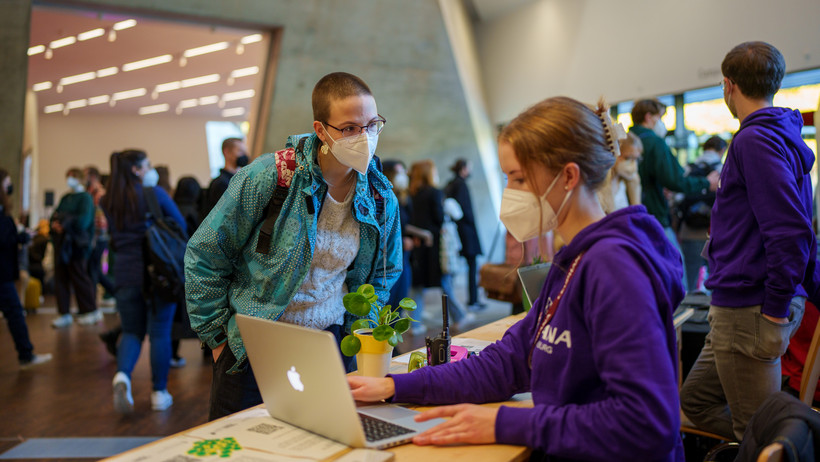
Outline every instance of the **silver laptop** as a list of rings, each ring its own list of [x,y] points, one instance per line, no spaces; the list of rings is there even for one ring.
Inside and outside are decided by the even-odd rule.
[[[531,307],[533,305],[540,294],[551,266],[551,262],[547,262],[528,266],[520,267],[517,270],[519,278],[522,284],[524,293]]]
[[[417,424],[413,418],[419,412],[397,406],[382,404],[357,408],[350,391],[336,341],[331,333],[273,321],[237,314],[236,319],[262,397],[268,411],[272,417],[350,446],[380,449],[408,442],[413,436],[445,421],[439,418]]]

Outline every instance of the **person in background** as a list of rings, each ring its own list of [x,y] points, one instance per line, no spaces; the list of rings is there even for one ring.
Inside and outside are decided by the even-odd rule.
[[[99,201],[105,194],[105,189],[101,181],[101,176],[99,170],[93,166],[88,166],[84,169],[84,173],[86,184],[86,191],[93,197],[95,238],[93,249],[89,258],[89,274],[95,286],[98,284],[102,285],[106,293],[113,297],[114,287],[113,282],[103,273],[102,266],[102,260],[104,253],[108,248],[110,237],[108,233],[108,224],[102,211],[99,207]]]
[[[11,178],[5,169],[0,168],[0,311],[7,324],[16,349],[20,368],[26,369],[52,360],[52,354],[34,354],[22,306],[14,282],[19,278],[18,255],[19,246],[27,242],[29,236],[24,232],[19,232],[11,215],[10,196],[13,192],[13,186]]]
[[[456,327],[460,328],[474,321],[476,315],[466,311],[456,297],[453,289],[452,274],[442,271],[441,260],[441,229],[445,219],[442,191],[436,187],[438,183],[438,175],[434,162],[430,160],[422,160],[411,165],[409,192],[411,196],[413,207],[410,223],[415,227],[429,231],[433,236],[433,245],[416,248],[413,253],[414,265],[414,285],[422,288],[421,296],[415,298],[419,308],[417,313],[423,313],[423,293],[425,288],[441,287],[443,293],[447,295],[450,318]]]
[[[701,255],[708,236],[712,207],[717,193],[711,191],[706,193],[684,197],[678,206],[678,213],[680,217],[680,225],[678,234],[684,258],[688,292],[704,292],[702,287],[707,277],[700,278],[702,267],[706,266],[707,262]],[[704,177],[715,171],[719,173],[722,167],[722,158],[728,146],[725,140],[717,136],[711,136],[703,145],[703,154],[693,163],[688,166],[686,175]]]
[[[740,440],[753,414],[766,399],[781,389],[781,368],[780,361],[801,321],[807,296],[816,306],[818,301],[817,245],[812,223],[812,192],[811,171],[816,157],[801,136],[803,121],[800,111],[773,106],[773,97],[779,89],[785,73],[785,59],[774,46],[760,41],[742,43],[728,52],[721,65],[724,100],[731,113],[741,123],[727,151],[711,216],[711,233],[705,248],[711,274],[705,285],[712,293],[709,315],[710,332],[706,336],[704,346],[681,389],[682,410],[698,428]]]
[[[78,323],[86,325],[92,325],[102,321],[102,314],[97,308],[96,287],[88,272],[88,261],[93,248],[95,210],[92,196],[85,190],[82,171],[77,168],[70,168],[66,174],[66,183],[70,191],[62,197],[52,217],[50,229],[55,253],[55,290],[59,316],[52,321],[52,327],[59,328],[70,326],[73,321],[70,311],[71,292],[73,288],[79,310]]]
[[[650,213],[655,216],[664,228],[668,238],[676,248],[680,249],[677,237],[671,225],[669,204],[664,194],[664,189],[684,193],[685,195],[704,194],[709,191],[716,191],[718,183],[718,173],[713,173],[705,178],[685,177],[683,169],[664,140],[667,130],[661,118],[666,113],[666,106],[657,99],[645,99],[635,102],[631,114],[633,125],[629,131],[640,138],[644,149],[642,159],[638,166],[642,190],[642,202]]]
[[[173,197],[174,191],[171,185],[170,178],[170,173],[169,169],[167,165],[159,165],[155,168],[158,175],[157,186],[163,189],[169,196]]]
[[[232,178],[239,169],[249,164],[249,159],[245,142],[239,138],[226,138],[222,144],[222,152],[225,163],[224,167],[220,169],[219,175],[210,182],[207,192],[206,209],[203,218],[211,211],[227,189]]]
[[[32,237],[32,241],[29,247],[28,257],[29,261],[29,273],[31,277],[39,280],[44,292],[46,287],[46,273],[44,263],[45,258],[49,242],[49,222],[45,219],[41,219],[38,224],[37,230],[36,234]]]
[[[640,139],[633,133],[627,133],[626,137],[619,141],[621,155],[616,160],[616,162],[612,170],[611,181],[613,200],[613,211],[633,205],[641,204],[641,181],[638,172],[638,163],[643,152],[643,145]]]
[[[471,403],[437,407],[423,412],[416,420],[444,417],[450,419],[412,439],[418,445],[488,444],[493,443],[524,445],[534,449],[531,460],[598,460],[683,461],[677,375],[677,348],[671,313],[683,298],[682,269],[677,250],[668,241],[660,224],[639,204],[604,215],[595,191],[606,186],[606,176],[619,152],[609,115],[604,103],[591,107],[566,97],[553,97],[535,105],[510,122],[499,135],[499,163],[508,180],[501,204],[500,219],[521,243],[554,228],[567,244],[556,255],[538,300],[523,320],[509,328],[502,339],[484,349],[478,357],[382,378],[347,377],[355,400],[366,402],[385,400],[406,403],[439,404],[500,402],[522,392],[532,392],[533,407],[480,407]]]
[[[433,242],[433,235],[429,231],[410,225],[410,218],[412,214],[412,203],[408,192],[409,180],[404,162],[396,160],[385,160],[382,164],[384,174],[393,185],[393,190],[398,199],[402,238],[402,250],[403,262],[401,275],[391,289],[388,304],[394,307],[404,298],[408,296],[412,282],[412,272],[411,257],[412,251],[418,244],[429,247]],[[413,335],[421,335],[427,330],[421,322],[413,324]]]
[[[363,284],[372,284],[382,306],[402,270],[401,240],[398,202],[374,157],[379,136],[386,120],[378,114],[374,96],[363,80],[351,74],[336,71],[319,79],[312,92],[313,133],[289,136],[284,150],[262,156],[236,174],[216,208],[207,216],[189,241],[185,258],[187,306],[192,328],[213,352],[214,367],[209,416],[211,420],[263,402],[234,316],[239,313],[331,332],[339,344],[357,317],[346,312],[341,298]],[[260,229],[266,218],[265,211],[274,191],[287,191],[270,235],[269,247],[264,245]],[[351,372],[355,367],[355,358],[343,357],[343,366]]]
[[[478,274],[477,257],[482,254],[480,242],[478,237],[470,193],[466,181],[471,174],[472,164],[465,159],[458,159],[450,168],[455,177],[445,186],[443,191],[444,195],[455,199],[461,207],[462,213],[462,218],[456,221],[458,233],[461,243],[461,255],[466,259],[468,266],[468,308],[477,309],[483,308],[484,305],[478,301],[478,287],[477,278]]]
[[[153,410],[161,411],[172,406],[173,398],[166,388],[171,356],[171,329],[176,303],[162,301],[157,297],[145,296],[151,292],[145,285],[145,233],[149,224],[146,219],[147,209],[143,188],[152,188],[164,216],[176,222],[182,230],[186,231],[185,222],[174,203],[164,190],[156,186],[158,174],[152,168],[146,152],[138,150],[127,150],[111,155],[111,179],[107,193],[101,200],[101,205],[110,226],[111,242],[118,255],[114,263],[116,305],[122,324],[122,338],[117,349],[117,371],[113,379],[113,399],[115,411],[126,414],[133,412],[134,404],[131,388],[131,374],[139,357],[143,340],[147,332],[150,340],[150,357],[152,381],[151,405]]]

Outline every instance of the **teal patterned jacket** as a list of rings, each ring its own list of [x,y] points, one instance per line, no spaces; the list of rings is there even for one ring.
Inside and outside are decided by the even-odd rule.
[[[256,252],[256,246],[266,207],[277,183],[276,153],[264,154],[234,175],[227,190],[190,239],[185,256],[186,297],[191,326],[203,342],[213,349],[222,343],[225,336],[237,362],[228,373],[236,373],[247,356],[235,319],[236,312],[273,321],[280,317],[303,282],[311,264],[316,238],[318,215],[328,188],[314,157],[320,142],[315,134],[289,136],[285,150],[297,147],[300,139],[306,137],[303,150],[295,149],[297,167],[273,231],[270,252],[266,254]],[[390,183],[371,160],[367,176],[357,173],[353,203],[353,214],[360,227],[359,251],[344,280],[351,291],[364,283],[373,284],[381,304],[387,303],[390,289],[402,271],[402,249],[397,200]],[[384,198],[384,213],[377,215],[373,189]],[[346,312],[345,329],[356,319]],[[310,214],[306,203],[312,200],[315,213]]]

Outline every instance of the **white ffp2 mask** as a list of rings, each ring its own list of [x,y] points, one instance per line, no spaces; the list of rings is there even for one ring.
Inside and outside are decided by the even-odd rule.
[[[375,152],[378,141],[378,134],[374,135],[370,135],[367,131],[363,131],[359,135],[339,138],[337,141],[328,135],[334,143],[330,149],[334,156],[340,163],[353,169],[362,174],[366,174],[370,162]]]
[[[553,181],[545,193],[540,198],[531,192],[505,188],[501,204],[500,218],[509,232],[520,242],[524,242],[556,228],[558,224],[558,217],[571,195],[571,191],[567,191],[557,213],[545,198],[557,183],[560,174]],[[540,206],[541,214],[540,220],[535,212]]]

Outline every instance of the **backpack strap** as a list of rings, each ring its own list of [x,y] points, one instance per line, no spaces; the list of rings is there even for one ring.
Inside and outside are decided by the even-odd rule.
[[[272,237],[274,227],[283,205],[289,193],[289,187],[296,170],[296,152],[303,149],[306,138],[302,138],[299,142],[297,149],[292,151],[288,150],[277,151],[275,161],[277,172],[277,182],[272,195],[265,209],[265,217],[260,230],[255,251],[266,255],[269,254]]]

